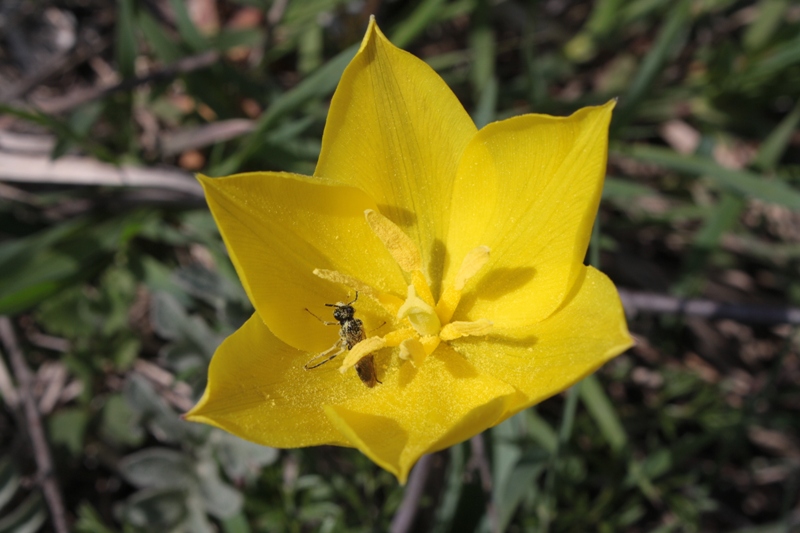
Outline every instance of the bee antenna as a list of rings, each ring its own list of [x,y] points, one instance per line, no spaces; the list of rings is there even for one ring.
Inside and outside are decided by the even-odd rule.
[[[354,300],[348,303],[347,305],[351,305],[357,301],[359,296],[359,292],[357,291],[355,291],[355,296]]]
[[[312,316],[316,318],[322,322],[324,322],[321,318],[316,315],[307,308],[305,308],[305,311],[309,313]]]

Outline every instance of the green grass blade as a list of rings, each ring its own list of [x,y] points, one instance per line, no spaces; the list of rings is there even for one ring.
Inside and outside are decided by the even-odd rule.
[[[406,47],[412,40],[426,29],[439,15],[442,8],[445,4],[445,0],[424,0],[392,31],[390,35],[392,43],[401,48]]]
[[[134,30],[134,10],[132,0],[120,0],[116,32],[116,59],[119,70],[123,77],[128,78],[135,76],[135,61],[138,53],[137,48],[136,38]]]
[[[783,182],[767,179],[757,174],[742,170],[734,170],[723,167],[710,159],[699,156],[678,154],[666,148],[651,146],[636,145],[612,150],[615,154],[626,156],[641,161],[654,164],[676,171],[698,176],[705,176],[717,183],[722,188],[740,194],[785,206],[800,211],[800,193]]]
[[[474,113],[472,118],[478,128],[481,128],[496,119],[496,111],[499,89],[499,84],[496,78],[492,77],[484,86]]]
[[[624,449],[628,442],[628,437],[612,403],[606,394],[596,376],[592,375],[584,379],[581,385],[580,394],[582,402],[594,420],[613,451],[617,453]]]
[[[292,89],[275,99],[272,104],[259,120],[255,130],[244,141],[242,147],[224,162],[208,171],[212,175],[223,175],[232,173],[238,170],[245,161],[262,147],[264,135],[275,125],[278,119],[299,108],[307,102],[316,98],[324,98],[334,91],[342,73],[353,57],[358,49],[358,45],[353,45],[340,53]]]
[[[473,26],[470,32],[469,39],[470,50],[473,57],[473,63],[470,72],[470,79],[475,95],[481,95],[486,87],[494,77],[495,71],[495,64],[496,46],[493,31],[490,22],[490,12],[487,0],[481,0],[478,4],[473,20]]]
[[[177,27],[181,36],[188,46],[196,52],[201,52],[210,48],[210,44],[195,25],[191,19],[187,10],[185,3],[180,0],[168,0],[175,14]]]
[[[758,153],[752,163],[752,167],[762,170],[774,170],[777,166],[781,158],[789,144],[795,131],[800,123],[800,99],[798,99],[793,109],[770,134],[764,141],[759,148]]]
[[[164,28],[145,10],[141,10],[138,14],[138,25],[143,34],[145,39],[155,55],[158,59],[167,64],[176,62],[184,56],[184,54],[179,45],[174,42],[167,35]]]
[[[744,36],[744,45],[747,50],[758,50],[765,46],[783,21],[784,13],[790,3],[786,0],[761,0],[757,5],[758,15],[754,22],[748,26]]]
[[[669,13],[653,46],[644,59],[631,84],[625,94],[620,100],[619,110],[614,116],[615,128],[629,122],[634,114],[636,108],[644,98],[656,78],[661,72],[664,65],[670,56],[677,52],[684,37],[691,25],[690,1],[682,0]]]

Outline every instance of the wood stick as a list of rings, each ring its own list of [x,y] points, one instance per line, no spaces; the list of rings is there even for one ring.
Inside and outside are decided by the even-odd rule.
[[[54,530],[58,533],[68,533],[65,508],[55,475],[52,457],[46,438],[41,418],[33,392],[33,375],[27,364],[17,341],[10,319],[5,316],[0,316],[0,338],[9,356],[14,375],[18,385],[18,391],[27,425],[27,431],[32,442],[35,460],[37,465],[37,479],[41,486],[49,509]]]

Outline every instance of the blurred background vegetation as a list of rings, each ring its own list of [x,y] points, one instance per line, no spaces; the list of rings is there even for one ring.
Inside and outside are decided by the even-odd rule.
[[[241,533],[283,531],[421,531],[800,532],[800,339],[796,326],[800,291],[800,5],[789,0],[424,0],[417,2],[369,0],[3,0],[0,4],[0,368],[0,533],[73,530],[82,533],[173,531]],[[425,459],[406,488],[355,450],[332,448],[280,451],[249,444],[215,429],[179,420],[203,390],[207,365],[217,343],[241,324],[251,311],[191,171],[215,175],[266,168],[312,174],[331,95],[373,12],[391,40],[427,61],[450,85],[479,125],[525,112],[568,114],[580,107],[620,97],[613,121],[609,174],[590,256],[622,289],[637,345],[577,388],[518,415],[480,437]],[[728,304],[717,315],[663,313],[676,297]]]

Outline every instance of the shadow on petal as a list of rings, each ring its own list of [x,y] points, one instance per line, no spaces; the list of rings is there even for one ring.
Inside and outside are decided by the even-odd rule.
[[[387,376],[384,386],[372,389],[372,394],[325,407],[325,412],[334,427],[348,440],[377,463],[395,474],[402,484],[413,465],[422,455],[445,448],[470,437],[494,425],[506,410],[506,398],[510,398],[517,392],[513,387],[482,372],[447,345],[443,343],[414,373],[413,378],[402,388],[397,386],[398,375]]]
[[[398,467],[401,461],[401,456],[407,444],[409,437],[408,433],[395,419],[384,416],[354,411],[341,406],[325,406],[325,412],[333,425],[355,446],[376,463],[399,478],[400,474]]]
[[[496,300],[509,293],[521,288],[534,278],[537,270],[533,267],[516,267],[512,268],[506,267],[495,269],[487,273],[476,285],[475,292],[479,294],[482,299],[492,300]]]

